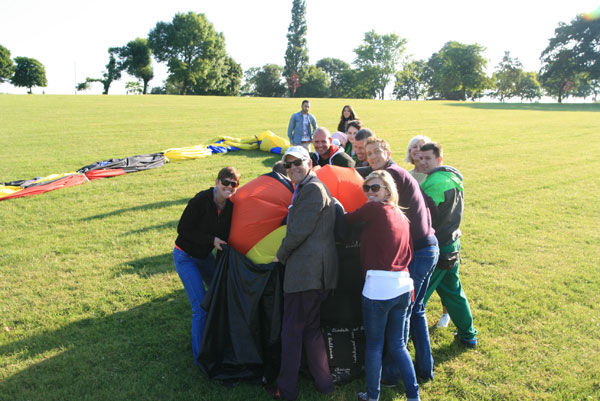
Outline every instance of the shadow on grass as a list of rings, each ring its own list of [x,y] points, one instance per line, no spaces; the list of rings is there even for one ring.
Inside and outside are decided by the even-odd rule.
[[[156,274],[160,274],[176,270],[175,269],[172,254],[172,252],[168,252],[163,254],[147,257],[126,262],[122,264],[123,268],[119,274],[136,274],[139,276],[151,276]]]
[[[120,235],[118,236],[126,236],[146,233],[151,231],[167,229],[171,229],[175,230],[176,229],[178,224],[178,220],[175,220],[162,224],[151,226],[146,227],[139,229],[126,232],[118,234]]]
[[[206,400],[229,399],[223,387],[204,378],[198,368],[193,365],[190,338],[191,309],[183,289],[126,311],[78,321],[57,329],[21,338],[0,347],[4,368],[9,364],[25,362],[27,366],[19,372],[11,375],[6,370],[0,385],[0,400],[151,400],[200,399]]]
[[[578,112],[600,112],[600,104],[569,104],[547,103],[482,103],[467,102],[463,103],[448,103],[447,106],[454,107],[466,107],[475,109],[492,110],[511,110],[534,111],[549,111],[553,112],[557,111]]]
[[[103,219],[108,217],[120,215],[125,213],[143,210],[143,211],[162,208],[177,205],[187,204],[190,198],[183,198],[177,200],[156,202],[138,206],[123,209],[115,210],[111,212],[101,214],[93,216],[86,217],[81,219],[81,221],[89,221],[99,219]]]

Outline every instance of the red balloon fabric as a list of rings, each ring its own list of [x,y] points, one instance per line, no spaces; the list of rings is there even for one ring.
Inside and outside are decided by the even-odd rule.
[[[315,170],[317,176],[327,187],[331,195],[340,201],[346,212],[352,212],[356,210],[366,203],[367,199],[362,189],[364,180],[356,170],[352,168],[343,167],[332,165],[327,165]]]
[[[0,199],[0,201],[10,199],[41,194],[50,191],[63,188],[82,184],[88,181],[83,174],[74,174],[54,180],[44,184],[35,185],[31,186],[7,196]]]
[[[251,248],[267,235],[282,225],[283,219],[287,216],[288,208],[291,203],[293,193],[293,189],[290,183],[277,173],[270,173],[258,177],[240,187],[237,191],[233,200],[234,208],[230,233],[228,243],[237,251],[245,255]]]
[[[100,169],[96,170],[91,170],[85,173],[86,177],[91,181],[92,180],[111,177],[126,174],[126,172],[122,169]]]

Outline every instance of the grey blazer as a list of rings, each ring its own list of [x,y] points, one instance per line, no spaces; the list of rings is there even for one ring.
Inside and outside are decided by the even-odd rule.
[[[333,289],[337,287],[338,275],[338,262],[334,236],[335,214],[335,205],[327,189],[314,173],[310,172],[300,184],[295,199],[290,207],[288,216],[286,234],[277,253],[277,258],[285,265],[284,284],[284,292],[291,293],[309,290],[322,289]]]

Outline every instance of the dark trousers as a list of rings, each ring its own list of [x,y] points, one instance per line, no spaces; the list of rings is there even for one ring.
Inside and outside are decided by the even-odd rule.
[[[333,389],[333,381],[330,373],[324,341],[320,328],[320,310],[321,304],[328,296],[328,290],[310,290],[294,293],[284,293],[284,307],[281,339],[282,337],[282,350],[281,367],[277,382],[283,397],[290,400],[295,400],[298,395],[297,384],[303,346],[305,351],[309,370],[315,381],[315,386],[318,391],[324,393],[331,393]]]

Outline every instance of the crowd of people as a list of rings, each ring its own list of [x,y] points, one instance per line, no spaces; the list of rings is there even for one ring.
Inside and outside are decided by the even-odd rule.
[[[355,169],[364,179],[363,190],[368,200],[362,207],[343,216],[344,223],[361,227],[360,256],[365,281],[362,293],[362,314],[366,340],[365,351],[366,391],[357,393],[358,400],[378,400],[381,386],[395,386],[401,377],[409,401],[420,400],[418,379],[425,381],[433,379],[434,371],[425,306],[434,291],[438,293],[445,310],[438,325],[447,326],[450,319],[457,328],[456,340],[468,347],[476,347],[477,339],[470,307],[459,278],[460,226],[464,208],[463,177],[457,169],[443,165],[443,151],[440,145],[423,136],[416,136],[409,141],[405,161],[415,166],[409,172],[393,162],[390,144],[362,124],[349,104],[344,106],[336,133],[319,126],[310,111],[310,101],[304,100],[300,112],[292,115],[287,133],[291,144],[276,167],[293,183],[294,190],[287,218],[286,233],[273,261],[285,265],[283,284],[283,315],[281,331],[281,368],[275,384],[266,388],[274,399],[295,400],[298,396],[298,378],[303,350],[317,391],[327,394],[335,391],[320,326],[320,306],[337,284],[339,271],[334,232],[336,221],[336,201],[312,169],[329,164]],[[214,187],[199,193],[190,200],[180,219],[173,254],[175,265],[192,307],[192,348],[196,362],[207,313],[200,307],[205,293],[204,283],[210,283],[215,271],[214,247],[218,250],[227,242],[234,204],[230,200],[239,185],[240,175],[234,167],[225,167],[218,174]],[[414,364],[407,349],[409,338],[413,341],[415,352]]]

